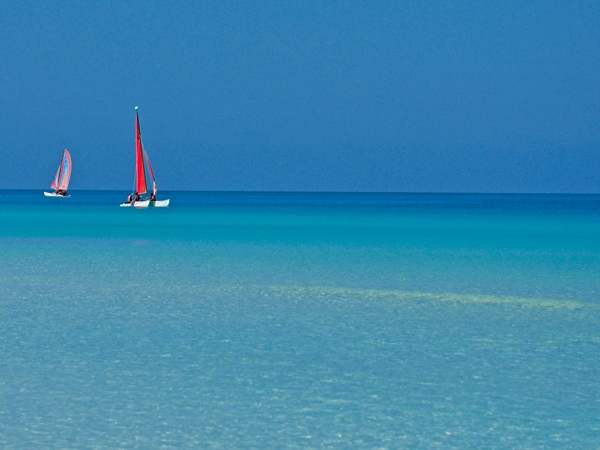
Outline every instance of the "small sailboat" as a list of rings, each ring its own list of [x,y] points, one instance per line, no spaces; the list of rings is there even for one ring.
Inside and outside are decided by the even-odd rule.
[[[69,197],[69,196],[67,191],[71,176],[72,168],[71,156],[67,149],[64,149],[62,159],[51,186],[54,190],[54,192],[44,192],[44,195],[48,197]]]
[[[169,205],[170,199],[160,201],[155,198],[158,191],[153,170],[148,156],[143,145],[139,120],[138,109],[136,105],[136,169],[135,173],[133,193],[128,197],[128,201],[119,206],[126,207],[132,206],[140,208],[151,207],[165,207]],[[152,180],[152,194],[148,195],[146,164]]]

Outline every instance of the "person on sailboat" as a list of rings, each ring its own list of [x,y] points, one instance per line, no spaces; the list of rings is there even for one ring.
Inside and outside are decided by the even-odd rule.
[[[127,203],[132,203],[130,204],[134,203],[134,195],[133,193],[128,196]]]
[[[156,201],[156,196],[154,192],[150,195],[150,201],[154,201],[152,202]]]

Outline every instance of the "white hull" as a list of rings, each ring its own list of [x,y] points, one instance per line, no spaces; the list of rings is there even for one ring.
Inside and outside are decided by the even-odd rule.
[[[139,208],[154,207],[166,207],[170,204],[170,199],[166,199],[168,200],[152,201],[149,200],[139,201],[132,204],[130,203],[123,203],[119,205],[122,207],[131,207],[131,206]]]
[[[123,203],[119,205],[122,207],[130,207],[132,206],[138,208],[145,208],[149,206],[150,202],[150,200],[144,200],[142,201],[138,201],[133,203]]]
[[[59,195],[54,192],[45,192],[44,190],[44,196],[49,197],[61,197],[63,198],[70,197],[70,195]]]
[[[157,207],[166,207],[169,205],[170,201],[170,199],[166,199],[168,200],[157,200],[153,202],[150,202],[150,206]]]

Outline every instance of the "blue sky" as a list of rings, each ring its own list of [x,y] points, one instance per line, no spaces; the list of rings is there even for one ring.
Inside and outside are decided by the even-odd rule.
[[[134,168],[135,106],[139,106],[144,141],[162,189],[227,190],[457,192],[600,192],[600,1],[398,1],[206,2],[68,1],[21,1],[0,2],[0,188],[44,188],[50,185],[64,147],[72,152],[74,170],[71,189],[131,189]]]

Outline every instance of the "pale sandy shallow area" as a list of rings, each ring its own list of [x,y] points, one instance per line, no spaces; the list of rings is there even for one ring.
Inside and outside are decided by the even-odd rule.
[[[209,269],[194,277],[177,263],[152,265],[153,257],[132,260],[146,263],[146,279],[136,278],[137,268],[111,258],[99,259],[107,244],[103,242],[94,258],[87,253],[75,264],[60,262],[52,268],[44,263],[44,245],[35,248],[44,264],[3,267],[1,282],[0,442],[4,448],[42,447],[131,448],[399,448],[403,447],[482,448],[590,448],[600,438],[597,370],[600,364],[600,312],[597,304],[576,300],[497,295],[255,283],[249,272],[235,272],[234,283],[222,284],[227,273]]]

